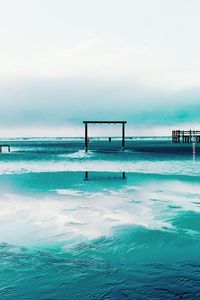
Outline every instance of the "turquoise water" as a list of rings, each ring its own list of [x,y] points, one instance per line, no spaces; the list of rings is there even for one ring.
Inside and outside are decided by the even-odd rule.
[[[175,145],[167,138],[135,138],[127,140],[125,151],[120,151],[120,139],[114,139],[110,144],[105,138],[91,139],[89,145],[90,151],[85,154],[83,139],[66,139],[62,138],[50,139],[32,139],[3,140],[11,145],[11,153],[0,153],[0,299],[142,299],[200,299],[200,169],[199,148],[195,149],[197,157],[193,158],[192,145]],[[125,172],[126,177],[124,180],[121,172]],[[86,170],[89,178],[85,180]]]

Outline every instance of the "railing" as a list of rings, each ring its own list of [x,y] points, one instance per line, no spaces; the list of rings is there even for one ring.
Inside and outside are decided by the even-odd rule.
[[[172,133],[172,142],[175,143],[191,143],[195,140],[196,143],[200,143],[200,130],[173,130]]]

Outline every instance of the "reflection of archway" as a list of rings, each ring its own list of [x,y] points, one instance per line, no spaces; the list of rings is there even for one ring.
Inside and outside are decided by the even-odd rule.
[[[118,172],[122,175],[119,177],[117,177],[113,175],[114,176],[105,177],[107,176],[101,177],[92,177],[93,181],[95,179],[101,180],[99,179],[115,179],[113,180],[120,179],[126,179],[126,173],[124,172]],[[89,180],[89,171],[85,171],[84,174],[84,180]]]
[[[88,124],[122,124],[122,150],[124,150],[125,146],[125,124],[128,122],[124,121],[83,121],[83,122],[85,125],[85,150],[87,153],[88,149]]]

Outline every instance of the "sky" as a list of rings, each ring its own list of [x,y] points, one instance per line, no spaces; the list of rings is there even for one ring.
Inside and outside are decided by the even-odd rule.
[[[127,135],[170,135],[171,129],[199,129],[200,93],[200,41],[199,37],[200,19],[200,0],[195,0],[69,0],[0,0],[0,136],[83,136],[82,120],[124,120],[128,122]],[[105,127],[91,128],[91,134],[103,135],[108,132]],[[113,134],[117,134],[119,128],[111,130]]]

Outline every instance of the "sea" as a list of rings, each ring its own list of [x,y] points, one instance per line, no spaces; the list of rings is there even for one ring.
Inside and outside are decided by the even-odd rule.
[[[88,153],[84,148],[84,138],[79,138],[14,138],[0,139],[0,145],[8,144],[12,147],[10,154],[4,146],[0,157],[0,300],[115,300],[142,299],[200,299],[200,153],[198,144],[173,144],[170,137],[127,137],[124,151],[122,150],[120,137],[113,137],[111,141],[104,137],[89,138]]]

